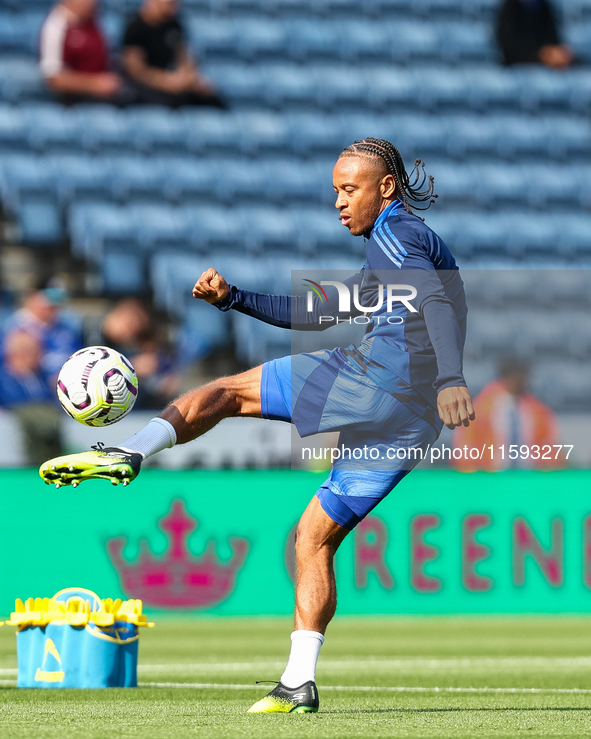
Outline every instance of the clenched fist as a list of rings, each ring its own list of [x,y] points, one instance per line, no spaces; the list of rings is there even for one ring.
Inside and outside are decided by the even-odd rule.
[[[203,273],[194,286],[192,293],[194,298],[198,299],[202,299],[211,304],[224,299],[228,294],[230,289],[228,284],[224,278],[214,269],[210,268]]]

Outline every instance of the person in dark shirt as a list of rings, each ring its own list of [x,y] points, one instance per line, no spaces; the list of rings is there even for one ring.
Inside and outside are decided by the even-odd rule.
[[[561,42],[553,10],[548,0],[504,0],[499,13],[497,28],[497,38],[503,57],[504,64],[508,66],[516,64],[541,64],[557,69],[569,67],[573,62],[573,54],[571,49]]]
[[[145,0],[137,14],[133,17],[126,30],[123,42],[123,69],[135,87],[135,101],[139,103],[157,104],[179,107],[185,105],[205,105],[225,107],[209,82],[200,73],[187,48],[182,27],[177,17],[179,4],[176,0]]]

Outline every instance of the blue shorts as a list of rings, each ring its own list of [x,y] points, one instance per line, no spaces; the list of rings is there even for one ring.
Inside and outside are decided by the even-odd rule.
[[[338,524],[352,530],[418,463],[438,437],[442,424],[438,421],[435,426],[417,415],[410,407],[374,383],[345,349],[300,354],[267,362],[262,367],[261,392],[262,417],[294,423],[302,437],[322,432],[339,431],[338,456],[328,478],[318,491],[317,496],[325,512]]]

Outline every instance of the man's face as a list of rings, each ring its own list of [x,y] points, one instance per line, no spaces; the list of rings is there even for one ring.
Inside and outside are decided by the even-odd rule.
[[[175,0],[149,0],[152,10],[158,17],[161,22],[169,20],[177,16],[179,9],[179,3]]]
[[[361,156],[343,156],[338,159],[333,171],[333,185],[337,196],[335,206],[340,212],[340,219],[342,224],[349,229],[352,235],[361,235],[370,231],[380,213],[393,198],[395,189],[391,175],[387,175],[385,168],[378,159]]]
[[[91,18],[95,15],[97,7],[97,0],[67,0],[65,5],[82,20],[86,20]]]

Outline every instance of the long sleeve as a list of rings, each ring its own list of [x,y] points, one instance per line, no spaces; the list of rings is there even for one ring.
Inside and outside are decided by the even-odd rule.
[[[321,331],[335,325],[335,321],[326,320],[320,321],[321,317],[340,319],[346,319],[361,314],[359,310],[339,311],[339,292],[335,286],[324,286],[324,291],[328,300],[320,299],[314,294],[310,311],[308,308],[308,298],[303,296],[269,295],[241,289],[231,285],[229,295],[223,300],[212,305],[224,312],[231,309],[278,327],[297,330]],[[352,296],[354,284],[360,285],[363,280],[363,269],[359,272],[341,283],[348,288]]]
[[[431,300],[422,307],[422,311],[428,333],[436,355],[438,371],[435,385],[438,391],[447,387],[466,386],[466,382],[463,374],[463,354],[465,330],[465,318],[460,320],[464,324],[463,331],[459,323],[452,305],[448,301]]]

